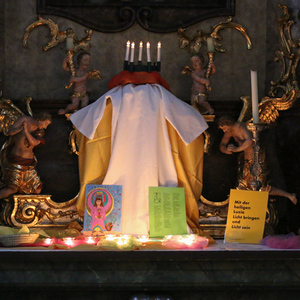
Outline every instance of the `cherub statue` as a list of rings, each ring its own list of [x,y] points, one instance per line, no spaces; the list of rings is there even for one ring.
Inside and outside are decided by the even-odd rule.
[[[252,133],[249,131],[244,123],[236,121],[230,116],[224,116],[219,119],[218,124],[219,128],[223,130],[224,135],[220,143],[220,151],[226,154],[231,154],[240,152],[243,153],[239,161],[240,165],[238,177],[238,184],[237,189],[248,190],[253,190],[253,185],[254,177],[252,174],[250,169],[254,159],[254,154]],[[268,191],[270,195],[286,197],[294,204],[297,204],[296,194],[287,192],[276,187],[268,185],[268,172],[264,157],[261,162],[263,165],[263,171],[259,178],[262,184],[261,190]],[[236,144],[236,145],[230,142],[232,137]],[[263,151],[260,156],[264,156]]]
[[[88,105],[89,101],[89,95],[86,84],[88,79],[101,79],[101,75],[98,70],[88,71],[87,70],[89,66],[91,61],[91,57],[90,53],[86,52],[82,52],[77,56],[77,61],[79,66],[78,69],[75,69],[75,74],[72,74],[70,80],[70,84],[75,86],[74,87],[73,91],[70,97],[71,103],[64,109],[60,109],[58,113],[60,114],[64,114],[75,111],[80,106],[82,108]],[[71,72],[71,65],[74,63],[69,61],[69,56],[66,56],[63,62],[63,69],[66,71]]]
[[[192,76],[193,82],[191,90],[190,103],[203,114],[208,114],[210,115],[214,113],[214,110],[208,102],[207,100],[208,96],[208,92],[210,91],[210,80],[206,77],[207,70],[203,68],[204,58],[200,53],[199,55],[195,55],[191,57],[191,62],[194,70],[190,69],[187,65],[182,72],[184,74],[188,74]],[[211,62],[210,67],[210,74],[215,74],[216,68],[214,62]]]
[[[1,176],[0,199],[5,198],[15,193],[36,194],[40,194],[42,187],[42,183],[38,175],[35,167],[37,162],[36,158],[33,152],[34,147],[44,143],[44,131],[51,123],[51,115],[45,112],[30,116],[25,115],[9,100],[0,99],[0,109],[1,122],[0,129],[5,135],[9,136],[9,138],[2,147],[0,160],[1,168]]]

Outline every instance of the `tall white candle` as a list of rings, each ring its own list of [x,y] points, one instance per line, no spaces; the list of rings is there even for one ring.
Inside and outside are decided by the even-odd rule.
[[[73,37],[66,37],[66,49],[69,50],[73,50],[74,48]]]
[[[126,47],[125,61],[128,61],[129,59],[130,44],[130,41],[127,41],[126,46]]]
[[[259,123],[259,118],[258,99],[258,84],[257,75],[257,71],[252,71],[251,69],[251,93],[252,103],[252,107],[253,123],[255,124]]]
[[[142,54],[143,46],[143,42],[141,41],[139,45],[139,54],[138,61],[142,61]]]
[[[150,51],[150,42],[147,42],[146,46],[147,48],[147,62],[151,62]]]
[[[208,37],[207,40],[207,51],[210,52],[214,52],[215,50],[214,43],[214,39],[212,37]]]
[[[131,44],[131,53],[130,62],[134,62],[134,54],[135,44],[133,41]]]
[[[161,42],[158,42],[157,49],[157,62],[160,62],[161,60]]]

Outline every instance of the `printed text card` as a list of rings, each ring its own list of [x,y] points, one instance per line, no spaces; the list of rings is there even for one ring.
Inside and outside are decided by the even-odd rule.
[[[162,237],[166,235],[178,235],[187,234],[186,210],[185,205],[185,197],[184,188],[178,187],[149,187],[149,210],[150,232],[150,237]]]
[[[260,191],[236,190],[232,189],[230,193],[229,205],[225,237],[225,242],[249,243],[258,244],[263,237],[268,199],[268,192]]]

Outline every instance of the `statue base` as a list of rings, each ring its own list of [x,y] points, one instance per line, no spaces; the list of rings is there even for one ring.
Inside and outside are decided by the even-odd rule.
[[[51,195],[14,195],[6,199],[2,199],[0,203],[1,210],[0,213],[0,224],[5,226],[16,227],[21,227],[25,225],[28,227],[61,227],[75,221],[82,224],[83,220],[78,215],[76,204],[78,198],[76,197],[66,202],[58,203],[51,200]]]

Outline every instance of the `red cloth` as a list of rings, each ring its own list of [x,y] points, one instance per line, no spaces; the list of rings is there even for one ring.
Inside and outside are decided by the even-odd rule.
[[[151,72],[136,72],[122,71],[122,72],[116,75],[112,78],[108,84],[108,88],[111,89],[117,86],[129,84],[133,84],[137,85],[144,84],[158,84],[162,86],[168,90],[170,90],[169,84],[161,77],[159,73],[155,71]]]

